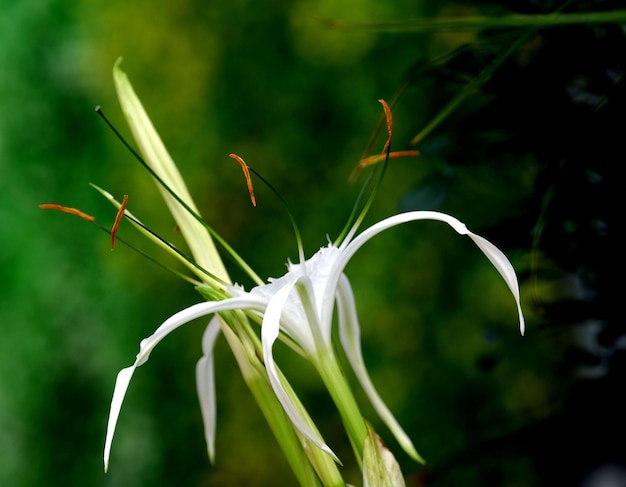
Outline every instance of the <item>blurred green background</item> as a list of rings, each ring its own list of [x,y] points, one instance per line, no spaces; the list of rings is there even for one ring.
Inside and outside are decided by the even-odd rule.
[[[319,19],[376,22],[414,17],[506,12],[543,13],[560,2],[461,3],[420,0],[154,1],[1,0],[0,10],[0,388],[0,486],[287,486],[295,483],[224,342],[217,342],[218,421],[216,466],[207,460],[193,374],[204,321],[188,325],[163,342],[134,378],[118,424],[109,473],[103,474],[102,453],[108,409],[116,373],[133,361],[140,341],[173,313],[201,299],[191,287],[120,244],[112,253],[108,236],[77,218],[38,209],[42,202],[81,208],[109,227],[114,211],[87,183],[94,182],[119,197],[129,194],[129,208],[153,229],[174,240],[173,223],[151,180],[93,111],[98,104],[123,134],[129,134],[116,99],[110,70],[118,57],[185,178],[204,216],[261,276],[279,276],[298,252],[285,210],[269,190],[257,183],[258,208],[251,208],[241,172],[227,154],[237,153],[281,191],[301,229],[308,256],[341,231],[364,179],[347,181],[381,119],[380,97],[390,101],[405,87],[394,108],[394,150],[409,149],[411,138],[521,33],[489,32],[382,33],[371,30],[329,29]],[[624,452],[610,448],[606,434],[624,437],[623,400],[616,394],[624,369],[624,325],[613,318],[622,286],[608,285],[622,270],[611,212],[624,185],[616,167],[623,163],[624,31],[613,25],[567,27],[536,32],[460,108],[420,144],[420,158],[392,161],[366,224],[407,209],[437,209],[451,213],[504,249],[520,273],[528,336],[519,337],[513,300],[494,269],[473,245],[439,223],[418,223],[388,232],[366,246],[346,269],[357,296],[366,360],[376,386],[429,463],[423,468],[405,457],[359,393],[364,412],[397,456],[410,485],[578,485],[603,466],[624,467]],[[330,444],[345,461],[346,480],[361,485],[331,402],[310,366],[279,346],[279,361]],[[567,2],[567,10],[611,9],[617,2]],[[369,152],[379,152],[385,139],[380,135]],[[132,240],[132,228],[123,225],[119,234]]]

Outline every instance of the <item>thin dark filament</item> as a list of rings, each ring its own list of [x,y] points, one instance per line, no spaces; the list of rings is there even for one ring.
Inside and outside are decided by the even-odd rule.
[[[358,196],[345,226],[333,244],[338,246],[347,240],[351,239],[370,208],[381,184],[389,161],[391,148],[391,143],[393,132],[392,128],[393,124],[392,114],[388,104],[383,99],[379,100],[383,107],[387,128],[388,136],[383,147],[384,162],[370,173]],[[365,198],[365,202],[362,206],[361,203]]]
[[[170,272],[179,277],[196,286],[202,285],[202,283],[164,264],[143,250],[137,247],[126,240],[116,235],[116,241],[120,242],[150,261],[165,270]],[[210,275],[209,271],[206,271],[185,256],[185,255],[170,244],[162,239],[146,228],[150,233],[167,245],[175,252],[179,254],[190,262],[194,266],[200,270]],[[92,222],[95,226],[106,233],[111,234],[111,230],[95,222]],[[141,224],[135,221],[137,223],[144,228]],[[132,219],[126,215],[127,218]]]
[[[132,216],[126,213],[124,217],[143,229],[166,246],[173,252],[189,263],[192,266],[212,279],[226,287],[230,284],[218,277],[195,262],[191,257],[187,255],[172,244],[154,232],[141,222]]]
[[[87,221],[113,237],[113,231],[108,229],[96,222],[94,217],[83,212],[78,209],[55,204],[42,204],[38,206],[43,209],[51,209],[77,216]],[[162,268],[195,285],[202,285],[198,281],[167,266],[137,247],[120,237],[116,237],[115,239],[138,253],[149,260]],[[209,273],[193,262],[170,244],[155,234],[133,218],[126,215],[126,217],[132,220],[161,241],[175,252],[179,254],[200,270],[210,275]]]
[[[253,167],[247,166],[249,170],[257,177],[274,193],[285,208],[295,234],[297,244],[298,248],[299,260],[302,265],[305,262],[303,244],[301,234],[298,226],[289,208],[289,206],[285,199],[275,187],[257,171]]]

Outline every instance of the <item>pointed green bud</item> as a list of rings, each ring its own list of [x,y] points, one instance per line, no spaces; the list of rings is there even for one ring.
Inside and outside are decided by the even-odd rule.
[[[368,433],[365,440],[363,455],[363,479],[364,487],[405,487],[406,484],[398,463],[391,452],[369,424],[367,425]]]

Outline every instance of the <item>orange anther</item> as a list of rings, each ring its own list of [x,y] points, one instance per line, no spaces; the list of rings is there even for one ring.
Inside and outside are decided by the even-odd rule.
[[[375,154],[371,156],[361,159],[359,163],[359,168],[363,168],[368,166],[382,162],[388,157],[390,159],[394,158],[407,157],[414,157],[420,155],[419,151],[415,150],[407,150],[403,151],[399,151],[391,152],[387,155],[383,153],[384,154]]]
[[[229,154],[229,158],[230,157],[238,161],[243,171],[244,175],[246,179],[248,189],[253,206],[256,206],[256,201],[253,187],[252,182],[247,164],[243,160],[241,157],[235,154]]]
[[[393,123],[391,110],[385,100],[379,99],[378,101],[382,104],[384,111],[386,119],[388,132],[388,137],[383,148],[382,153],[386,153],[390,147],[392,135],[392,127]]]
[[[96,219],[92,216],[87,214],[75,208],[67,207],[55,204],[40,204],[38,208],[47,209],[51,209],[63,212],[77,216],[87,221],[91,222]]]
[[[115,218],[113,226],[111,232],[111,250],[113,250],[115,246],[115,237],[124,215],[128,200],[128,195],[124,195],[123,200],[119,208]]]

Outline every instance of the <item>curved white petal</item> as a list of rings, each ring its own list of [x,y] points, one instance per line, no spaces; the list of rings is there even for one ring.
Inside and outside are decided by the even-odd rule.
[[[239,297],[226,299],[221,301],[209,302],[204,302],[193,305],[173,315],[157,328],[153,335],[141,341],[140,346],[140,351],[137,357],[136,367],[142,364],[149,359],[149,354],[154,348],[163,338],[182,325],[197,318],[218,312],[223,311],[239,309],[253,309],[263,311],[264,307],[264,303],[256,299],[250,298],[247,294]]]
[[[515,272],[507,257],[494,245],[483,237],[469,232],[468,235],[483,252],[502,276],[515,298],[518,311],[521,335],[523,335],[525,330],[525,323],[523,313],[521,308],[519,290],[519,286]]]
[[[301,416],[292,402],[284,388],[280,380],[273,357],[273,345],[278,337],[280,329],[280,321],[283,307],[294,287],[297,281],[291,281],[276,292],[268,304],[262,323],[261,334],[263,357],[270,382],[276,396],[280,402],[285,412],[298,430],[317,447],[328,454],[337,461],[339,461],[334,453],[324,442],[320,437],[305,421]]]
[[[110,409],[105,442],[104,459],[105,471],[108,467],[111,445],[122,404],[129,384],[135,369],[147,361],[152,350],[163,338],[176,329],[194,319],[221,311],[240,309],[258,309],[263,306],[258,300],[250,299],[247,295],[216,302],[205,302],[193,305],[175,314],[158,327],[154,334],[140,342],[140,350],[133,365],[119,372],[116,382]]]
[[[383,401],[375,388],[367,371],[362,354],[359,322],[353,293],[347,277],[341,275],[337,292],[337,306],[340,338],[349,361],[360,383],[374,408],[406,453],[419,463],[424,463],[423,459],[418,453],[411,440]]]
[[[214,464],[215,453],[216,415],[215,384],[213,349],[217,338],[221,331],[221,325],[219,317],[215,316],[208,324],[203,335],[202,342],[203,355],[198,362],[196,366],[196,385],[204,426],[204,430],[207,446],[207,450],[210,461]]]
[[[116,424],[120,413],[122,403],[131,379],[136,368],[133,364],[133,366],[123,369],[118,374],[116,380],[114,392],[111,403],[110,412],[107,427],[107,431],[104,450],[104,471],[107,473],[109,461],[112,441]]]
[[[485,254],[496,268],[507,284],[512,293],[518,308],[521,334],[524,334],[524,321],[521,309],[519,290],[515,272],[510,262],[503,253],[487,240],[469,231],[465,225],[457,219],[444,213],[432,211],[413,211],[392,216],[377,223],[368,228],[350,242],[344,242],[341,247],[342,251],[328,280],[324,302],[332,303],[331,299],[343,270],[353,255],[371,238],[385,230],[401,224],[419,220],[433,220],[445,222],[461,235],[468,235]],[[326,306],[321,317],[322,322],[332,319],[332,306]]]

